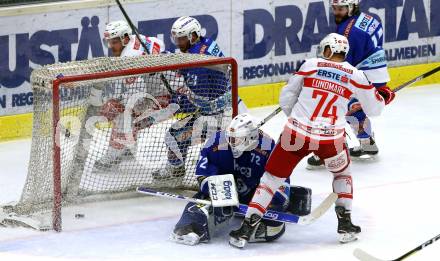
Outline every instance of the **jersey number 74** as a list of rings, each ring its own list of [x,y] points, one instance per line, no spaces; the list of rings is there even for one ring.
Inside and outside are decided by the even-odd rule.
[[[337,114],[337,108],[338,107],[333,104],[337,101],[338,97],[337,95],[331,95],[331,100],[328,92],[319,90],[314,90],[312,94],[312,98],[314,99],[318,99],[319,97],[319,101],[315,109],[311,118],[311,121],[314,121],[316,118],[321,117],[327,118],[331,119],[331,124],[335,124],[336,120],[338,119]],[[325,108],[324,108],[322,112],[322,108],[326,104]]]

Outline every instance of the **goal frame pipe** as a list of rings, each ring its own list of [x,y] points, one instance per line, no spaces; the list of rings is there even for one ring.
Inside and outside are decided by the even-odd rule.
[[[203,61],[178,64],[155,66],[132,69],[127,69],[123,70],[79,75],[65,76],[54,79],[52,83],[52,105],[53,143],[53,191],[54,195],[52,215],[52,229],[57,232],[62,232],[62,220],[61,216],[62,200],[61,171],[61,149],[58,145],[60,140],[60,132],[57,131],[60,118],[60,85],[65,83],[111,78],[150,73],[155,73],[168,70],[176,70],[190,68],[203,67],[227,64],[231,64],[231,83],[233,118],[238,114],[238,66],[237,61],[233,58],[227,57],[229,58],[219,58]]]

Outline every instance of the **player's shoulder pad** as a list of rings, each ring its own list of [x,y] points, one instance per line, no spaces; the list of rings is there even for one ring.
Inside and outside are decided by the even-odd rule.
[[[362,31],[369,34],[370,35],[374,34],[374,33],[381,25],[379,21],[372,16],[369,15],[364,13],[361,13],[357,19],[355,24],[354,26]]]

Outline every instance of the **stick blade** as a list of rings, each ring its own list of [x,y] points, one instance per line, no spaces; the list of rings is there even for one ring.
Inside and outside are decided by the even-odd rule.
[[[323,202],[308,215],[300,218],[301,219],[297,222],[302,225],[306,225],[310,224],[320,217],[325,214],[328,210],[336,201],[338,197],[339,196],[335,193],[331,193]]]
[[[358,259],[362,261],[385,261],[387,260],[379,259],[358,248],[356,248],[353,253],[354,256]]]

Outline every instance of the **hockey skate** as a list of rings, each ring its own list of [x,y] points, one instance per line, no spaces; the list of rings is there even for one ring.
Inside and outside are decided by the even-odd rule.
[[[156,181],[164,181],[172,179],[180,178],[184,177],[186,172],[185,167],[184,165],[178,166],[174,166],[170,164],[166,164],[165,170],[159,169],[160,170],[155,170],[152,174],[153,179]]]
[[[133,153],[132,152],[129,148],[125,148],[121,150],[115,149],[110,147],[107,153],[107,154],[103,156],[95,162],[94,166],[97,170],[106,171],[107,171],[119,165],[122,161],[127,160],[133,159],[134,157]]]
[[[307,164],[306,169],[311,170],[321,169],[325,168],[324,161],[317,156],[315,155],[311,155],[307,160]]]
[[[357,236],[361,231],[360,227],[352,224],[351,219],[351,213],[341,206],[337,206],[336,205],[335,210],[338,220],[338,226],[337,231],[340,235],[340,237],[339,241],[342,243],[346,243],[354,241],[358,239]]]
[[[366,160],[375,158],[379,151],[377,146],[373,137],[368,137],[370,138],[360,138],[359,141],[360,142],[360,146],[352,148],[350,148],[350,155],[352,159]]]
[[[255,214],[253,214],[250,218],[246,218],[244,219],[240,228],[236,230],[231,231],[229,235],[230,235],[229,245],[239,248],[244,248],[247,242],[249,241],[256,230],[261,221],[261,217]]]

